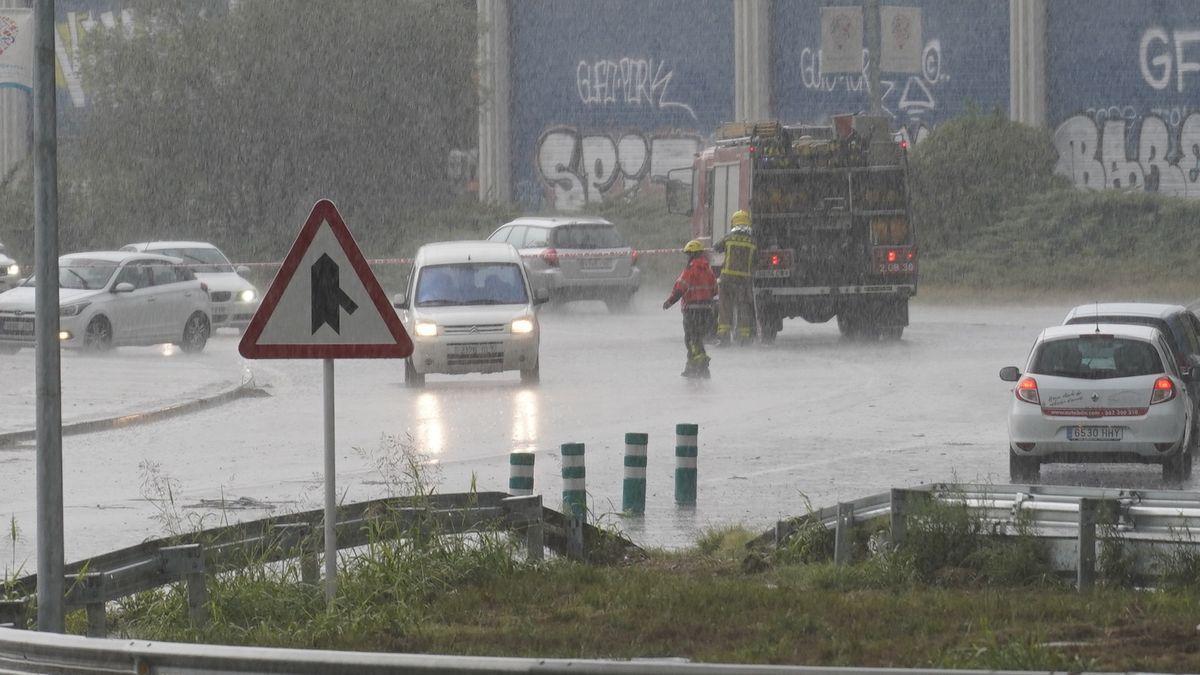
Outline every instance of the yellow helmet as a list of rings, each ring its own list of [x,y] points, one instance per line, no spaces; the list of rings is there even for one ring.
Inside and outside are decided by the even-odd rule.
[[[730,222],[730,226],[737,227],[741,226],[750,228],[751,224],[750,214],[744,210],[737,210],[731,217]]]
[[[700,240],[693,239],[685,244],[683,251],[688,254],[699,253],[703,252],[704,248],[703,244]]]

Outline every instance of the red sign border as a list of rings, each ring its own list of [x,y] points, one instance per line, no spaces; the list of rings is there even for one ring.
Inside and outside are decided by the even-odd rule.
[[[316,203],[244,333],[238,347],[240,354],[247,359],[406,358],[413,353],[413,345],[398,316],[332,201],[324,198]],[[328,223],[333,233],[394,339],[394,343],[372,344],[259,344],[258,340],[324,221]]]

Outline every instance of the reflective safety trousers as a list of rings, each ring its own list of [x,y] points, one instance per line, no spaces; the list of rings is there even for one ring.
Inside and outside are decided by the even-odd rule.
[[[756,251],[756,246],[751,236],[739,232],[735,232],[728,235],[720,242],[718,249],[723,250],[725,254],[725,258],[721,273],[722,277],[726,276],[747,277],[751,275],[754,256]]]

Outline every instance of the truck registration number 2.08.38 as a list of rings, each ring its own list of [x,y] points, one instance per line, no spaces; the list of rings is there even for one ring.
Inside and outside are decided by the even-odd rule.
[[[1122,441],[1123,427],[1115,426],[1084,426],[1080,425],[1068,428],[1068,440],[1073,441]]]

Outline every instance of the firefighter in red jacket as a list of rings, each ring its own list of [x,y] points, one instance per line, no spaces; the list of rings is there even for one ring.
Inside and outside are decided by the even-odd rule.
[[[712,271],[702,243],[697,240],[690,240],[683,249],[688,258],[688,263],[676,281],[670,296],[663,304],[663,310],[668,309],[682,298],[682,309],[684,320],[684,339],[688,354],[687,363],[682,375],[686,377],[710,377],[708,366],[710,359],[705,350],[704,339],[712,320],[713,304],[717,289],[717,281]]]

